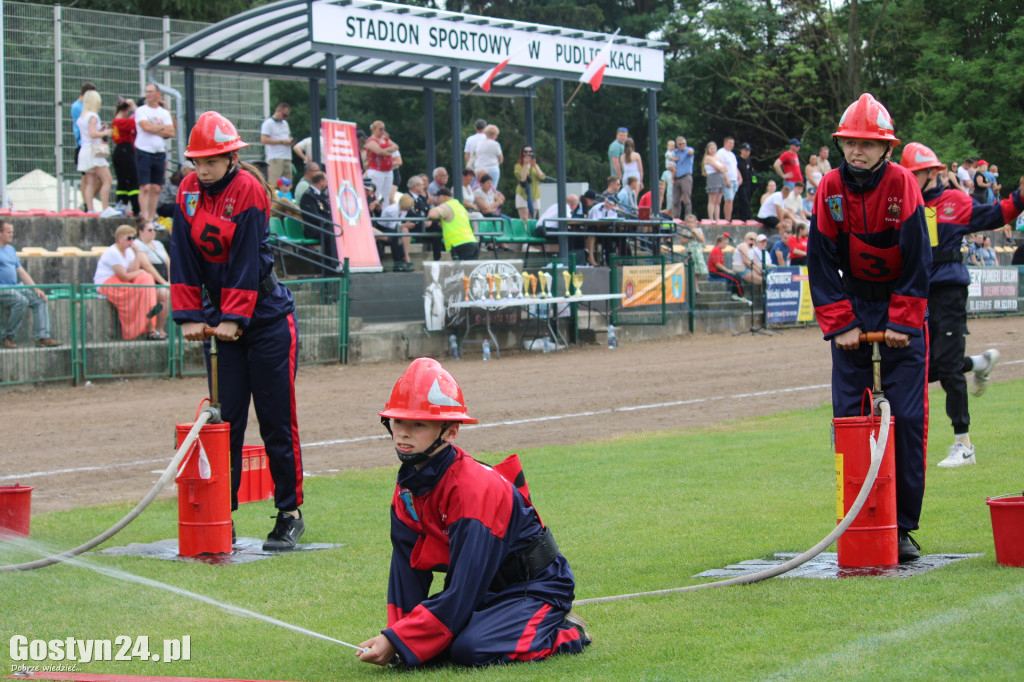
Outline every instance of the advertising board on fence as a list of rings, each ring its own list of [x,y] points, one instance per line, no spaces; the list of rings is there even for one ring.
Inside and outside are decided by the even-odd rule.
[[[766,325],[811,321],[814,319],[806,266],[770,268],[766,276]]]
[[[684,263],[670,263],[665,265],[663,278],[661,263],[654,265],[632,265],[622,267],[622,292],[626,296],[621,306],[626,307],[680,303],[686,303],[686,281]]]
[[[980,268],[968,267],[971,280],[968,290],[967,313],[1011,312],[1018,310],[1018,291],[1019,271],[1017,267],[984,267]]]

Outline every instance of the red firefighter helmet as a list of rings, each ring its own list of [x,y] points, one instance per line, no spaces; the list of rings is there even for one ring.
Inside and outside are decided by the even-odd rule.
[[[833,138],[846,138],[869,139],[884,141],[899,146],[900,140],[894,136],[894,127],[891,117],[885,107],[869,94],[864,92],[858,100],[850,105],[843,114]]]
[[[379,413],[380,417],[412,420],[458,422],[468,424],[474,424],[478,421],[467,414],[462,391],[457,382],[436,360],[429,358],[420,358],[413,361],[396,383],[384,410]]]
[[[187,159],[216,156],[226,154],[249,145],[242,141],[234,125],[225,117],[214,111],[208,111],[201,114],[190,134],[188,145],[185,154]]]
[[[908,170],[912,172],[931,168],[946,169],[946,165],[941,163],[934,152],[930,148],[923,144],[916,142],[911,142],[906,145],[903,151],[900,164]]]

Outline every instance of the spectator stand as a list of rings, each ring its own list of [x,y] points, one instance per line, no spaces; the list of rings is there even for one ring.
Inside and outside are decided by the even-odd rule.
[[[655,255],[665,251],[673,254],[673,241],[676,233],[674,223],[661,220],[642,220],[630,218],[622,218],[614,220],[599,220],[575,218],[558,218],[553,220],[557,221],[562,229],[545,231],[544,237],[559,239],[560,244],[562,239],[588,237],[595,237],[605,246],[602,250],[602,262],[609,263],[611,255],[626,256],[644,252],[651,255]],[[612,244],[618,245],[614,250],[606,247]]]

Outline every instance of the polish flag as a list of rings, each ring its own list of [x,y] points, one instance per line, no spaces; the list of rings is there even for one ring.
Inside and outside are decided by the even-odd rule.
[[[592,61],[588,65],[579,78],[579,83],[589,83],[593,91],[597,91],[600,87],[603,79],[604,72],[609,62],[611,46],[614,39],[619,33],[620,28],[612,36]]]
[[[489,92],[493,81],[504,68],[510,63],[511,59],[521,52],[527,47],[528,43],[525,43],[517,49],[510,53],[508,57],[477,78],[474,82],[485,92]]]
[[[474,81],[479,85],[479,87],[486,92],[490,91],[492,82],[497,76],[508,64],[510,61],[511,55],[483,74]]]

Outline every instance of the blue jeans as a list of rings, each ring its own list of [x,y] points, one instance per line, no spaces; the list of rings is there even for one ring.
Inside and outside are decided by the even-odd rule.
[[[50,338],[48,308],[46,303],[33,289],[26,287],[0,289],[0,303],[10,308],[10,313],[3,330],[3,338],[13,340],[21,326],[27,308],[32,308],[34,316],[34,339]]]

